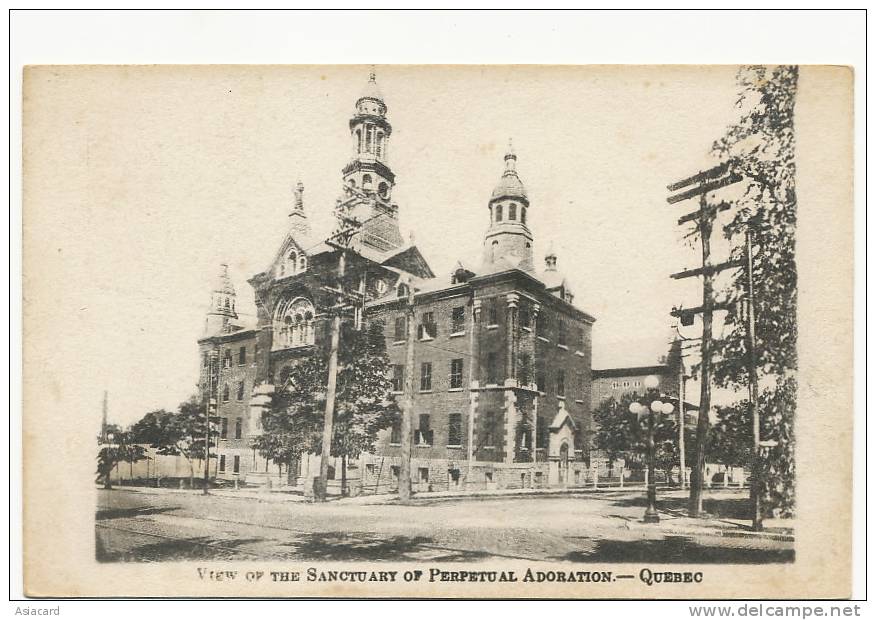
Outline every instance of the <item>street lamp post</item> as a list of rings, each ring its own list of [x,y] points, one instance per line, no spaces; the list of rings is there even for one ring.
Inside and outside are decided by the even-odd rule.
[[[643,415],[648,415],[648,438],[647,442],[648,454],[648,474],[647,497],[647,507],[644,516],[644,523],[656,523],[660,521],[656,506],[656,474],[655,425],[655,415],[670,415],[674,410],[672,403],[654,399],[649,406],[635,401],[630,404],[629,409],[638,419]],[[645,378],[644,384],[647,389],[656,389],[659,384],[657,377],[651,375]]]

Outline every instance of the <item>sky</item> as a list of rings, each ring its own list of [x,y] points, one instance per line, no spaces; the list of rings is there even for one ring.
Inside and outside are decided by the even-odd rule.
[[[341,169],[353,156],[348,121],[370,69],[364,66],[254,66],[146,67],[42,68],[25,75],[25,205],[24,220],[25,296],[26,364],[45,373],[45,383],[62,405],[86,420],[99,421],[103,390],[109,391],[110,420],[127,425],[155,408],[172,408],[195,391],[198,370],[197,339],[202,333],[211,284],[222,262],[229,263],[241,313],[255,312],[248,278],[266,268],[285,235],[295,182],[302,180],[306,210],[316,235],[332,230],[332,208],[340,190]],[[708,147],[736,117],[734,67],[377,66],[376,72],[393,128],[388,150],[403,236],[411,235],[436,274],[448,274],[457,260],[478,256],[488,221],[487,201],[503,170],[503,157],[510,137],[518,158],[517,169],[530,197],[529,221],[538,265],[551,241],[580,307],[595,317],[593,368],[655,364],[672,332],[671,307],[700,305],[699,280],[671,281],[669,274],[699,264],[698,250],[686,244],[676,218],[696,208],[692,202],[667,205],[667,184],[714,165]]]

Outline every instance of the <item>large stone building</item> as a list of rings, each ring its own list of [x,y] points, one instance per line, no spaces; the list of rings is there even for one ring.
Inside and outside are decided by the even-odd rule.
[[[399,229],[400,207],[392,200],[395,176],[387,161],[391,128],[385,103],[373,74],[356,102],[350,125],[354,155],[342,171],[344,191],[335,208],[341,220],[363,222],[345,254],[344,289],[357,292],[362,300],[353,321],[383,321],[396,392],[401,399],[407,373],[414,373],[412,472],[415,489],[442,489],[464,484],[489,488],[573,483],[582,476],[589,450],[591,387],[591,329],[595,319],[579,308],[551,250],[542,261],[534,260],[529,222],[538,217],[539,205],[531,203],[517,171],[517,157],[509,147],[500,178],[484,206],[486,229],[481,259],[473,264],[458,263],[451,273],[436,277],[415,244],[405,241]],[[250,447],[251,438],[261,432],[261,414],[292,365],[328,338],[330,321],[324,310],[335,301],[324,285],[338,269],[341,248],[311,234],[300,182],[297,186],[288,234],[269,265],[248,281],[254,290],[258,322],[250,326],[238,319],[235,294],[225,266],[213,290],[204,337],[199,340],[203,396],[212,390],[222,428],[218,445],[217,476],[259,482],[276,469]],[[400,454],[400,424],[382,433],[376,453],[351,464],[350,478],[369,491],[390,490],[397,485]],[[413,291],[415,359],[412,369],[405,366],[408,297]],[[295,472],[302,484],[317,473],[312,459],[303,459]]]

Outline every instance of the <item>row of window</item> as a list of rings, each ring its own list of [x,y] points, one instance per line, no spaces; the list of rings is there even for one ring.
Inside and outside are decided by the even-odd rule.
[[[238,381],[236,389],[236,397],[237,401],[243,401],[245,393],[245,385],[244,381]],[[224,383],[222,391],[222,402],[230,402],[230,387],[228,383]],[[216,386],[214,383],[213,388],[213,393],[211,396],[216,397]]]
[[[232,473],[236,474],[240,473],[240,455],[234,455],[232,461]],[[222,454],[219,457],[218,471],[224,473],[226,470],[226,455]]]
[[[463,389],[464,359],[459,358],[450,360],[449,389]],[[488,352],[486,359],[486,384],[496,386],[499,382],[499,373],[498,356],[496,352]],[[519,358],[518,378],[521,385],[528,385],[532,382],[531,365],[531,359],[529,353],[522,353]],[[433,362],[422,362],[420,368],[420,392],[432,391]],[[404,392],[404,379],[405,365],[395,364],[392,368],[392,390],[399,393]],[[566,397],[566,371],[558,368],[555,372],[555,392],[558,397]],[[540,370],[535,373],[535,381],[538,391],[545,393],[547,385],[547,376],[545,370]],[[585,373],[579,371],[576,375],[578,392],[583,399],[585,392]]]
[[[503,204],[498,204],[491,208],[491,217],[497,224],[503,221]],[[508,206],[507,217],[507,221],[517,221],[517,203],[510,203]],[[520,205],[520,222],[525,225],[527,222],[527,209],[525,205]]]
[[[637,380],[629,381],[631,380],[626,380],[621,382],[613,381],[611,384],[612,389],[627,388],[637,388],[641,387],[641,381]]]
[[[499,445],[502,430],[501,425],[503,415],[495,412],[486,412],[483,416],[482,431],[476,442],[482,448],[491,449]],[[414,431],[414,445],[421,447],[428,447],[433,445],[434,439],[434,432],[431,426],[431,414],[419,414],[417,427]],[[447,447],[461,447],[463,443],[462,413],[450,413],[448,417],[448,427]],[[401,444],[401,422],[397,420],[391,429],[390,444]],[[524,444],[527,439],[523,439]]]
[[[438,327],[433,310],[422,313],[417,329],[416,337],[421,340],[435,339],[438,333]],[[451,309],[450,324],[450,334],[454,335],[464,333],[466,325],[465,306],[458,306]],[[487,326],[499,325],[499,300],[485,300],[485,307]],[[401,315],[396,317],[394,325],[394,341],[399,342],[407,340],[407,325],[406,316]],[[532,325],[532,316],[528,307],[524,304],[518,310],[518,324],[520,328],[531,329]],[[569,329],[565,322],[557,320],[557,345],[562,346],[569,346]],[[545,338],[548,331],[548,321],[546,313],[539,313],[536,320],[536,335]],[[583,326],[575,326],[575,344],[583,349],[586,335]]]
[[[234,362],[234,355],[231,348],[225,348],[222,359],[222,368],[230,368]],[[237,355],[237,365],[244,366],[247,362],[247,346],[240,346]],[[209,366],[209,359],[210,355],[208,351],[203,352],[202,364],[205,369]],[[254,354],[257,354],[258,346],[257,343],[254,348]]]
[[[219,435],[220,439],[228,439],[228,418],[224,417],[220,419],[220,428]],[[234,435],[233,439],[242,439],[242,428],[243,422],[242,418],[237,418],[235,422]]]

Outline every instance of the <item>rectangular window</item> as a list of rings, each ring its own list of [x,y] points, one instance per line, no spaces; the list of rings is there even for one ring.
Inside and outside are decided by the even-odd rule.
[[[391,474],[393,478],[397,481],[400,475],[400,466],[394,465],[392,466],[391,467]]]
[[[576,341],[579,348],[583,351],[585,347],[585,332],[584,328],[580,326],[576,328]]]
[[[462,445],[462,415],[459,413],[452,413],[449,415],[448,434],[448,446],[457,446]]]
[[[525,386],[530,384],[531,380],[531,359],[529,353],[521,353],[519,359],[519,380],[521,385]]]
[[[365,468],[366,474],[370,476],[374,476],[376,472],[375,469],[376,469],[374,464],[369,463],[365,465]]]
[[[422,446],[431,446],[432,442],[433,432],[430,427],[430,414],[419,414],[419,425],[415,435],[415,444]]]
[[[247,357],[246,352],[246,347],[242,345],[239,349],[238,358],[238,365],[245,365]]]
[[[393,391],[399,393],[403,392],[404,388],[404,365],[393,365],[392,370],[392,387]]]
[[[498,325],[498,304],[496,300],[488,300],[488,325]]]
[[[241,439],[242,437],[242,420],[243,419],[239,418],[236,420],[235,427],[235,439]]]
[[[519,325],[524,328],[530,328],[530,321],[531,323],[529,308],[526,304],[520,306],[519,313]]]
[[[424,312],[421,318],[421,323],[419,327],[419,339],[423,340],[430,339],[434,339],[437,335],[437,325],[435,322],[433,312]]]
[[[204,368],[208,367],[209,361],[209,357],[207,352],[204,352],[203,357],[203,366]]]
[[[432,388],[432,364],[429,362],[425,362],[421,364],[421,372],[420,391],[430,391]]]
[[[394,331],[394,340],[397,342],[401,342],[407,340],[406,327],[406,320],[405,316],[399,316],[395,318]]]
[[[253,355],[254,359],[258,359],[259,347],[257,340],[254,344],[253,351]]]
[[[242,401],[244,397],[244,383],[243,381],[239,381],[237,387],[237,399],[238,401]]]
[[[544,311],[538,314],[536,322],[536,331],[537,335],[547,339],[548,324],[547,326],[547,318]]]
[[[391,427],[390,444],[401,444],[401,419],[396,419]]]
[[[450,389],[461,389],[463,385],[463,359],[460,358],[451,360],[450,379]]]
[[[536,384],[538,392],[546,393],[546,376],[545,371],[539,370],[536,375]]]
[[[496,439],[496,414],[493,412],[487,412],[485,415],[485,422],[483,448],[484,447],[490,448],[495,447]]]
[[[419,477],[419,481],[426,484],[429,480],[429,469],[425,467],[418,468]]]
[[[497,355],[494,351],[487,354],[487,378],[486,380],[487,384],[498,384],[498,366]]]
[[[561,320],[559,320],[557,325],[558,331],[558,345],[563,346],[567,346],[567,332],[565,323]]]
[[[230,398],[230,393],[228,384],[227,383],[223,385],[222,400],[224,402],[228,402]]]
[[[461,333],[465,331],[465,307],[463,306],[452,308],[451,323],[452,321],[451,332],[454,333]]]
[[[230,349],[226,349],[224,352],[223,363],[223,368],[230,368],[232,364],[232,354]]]
[[[220,439],[227,439],[228,429],[228,419],[224,417],[220,419]]]
[[[556,393],[558,397],[565,397],[565,373],[563,369],[558,369],[556,377]]]
[[[226,457],[224,454],[219,456],[219,458],[218,471],[223,472],[225,471],[226,465]]]
[[[233,473],[235,474],[239,474],[240,472],[240,456],[238,455],[234,455],[233,458]]]

